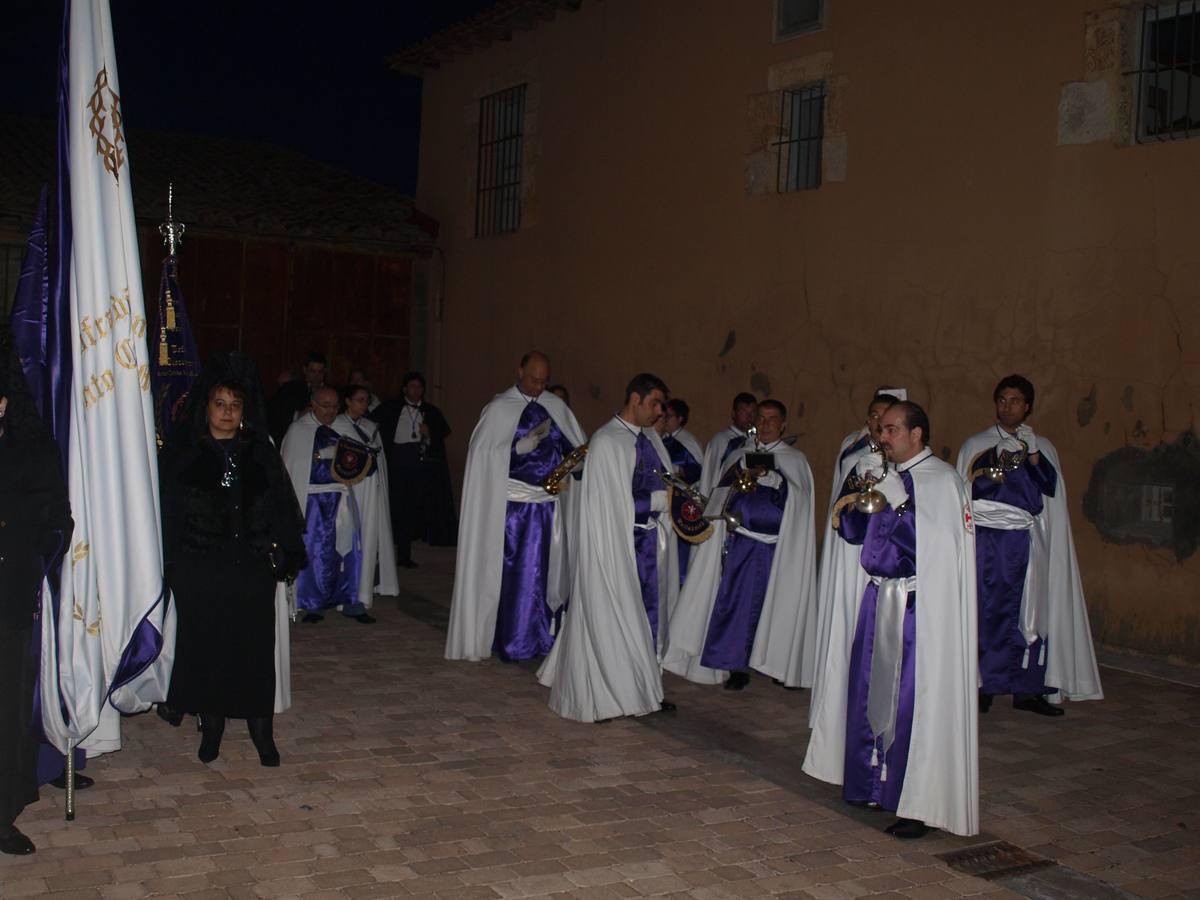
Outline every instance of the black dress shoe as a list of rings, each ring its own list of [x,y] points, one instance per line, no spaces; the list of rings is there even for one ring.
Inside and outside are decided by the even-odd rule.
[[[315,624],[323,621],[324,616],[313,612],[309,612],[304,615],[301,621],[307,624]]]
[[[0,853],[12,855],[28,855],[36,852],[36,847],[30,839],[14,826],[9,826],[0,836]]]
[[[180,727],[184,713],[171,707],[164,703],[158,703],[155,707],[155,711],[159,718],[174,727]]]
[[[744,672],[732,672],[724,684],[724,690],[731,691],[741,691],[750,684],[750,677],[748,673]]]
[[[978,694],[978,708],[980,714],[985,714],[990,711],[992,704],[994,695],[986,693],[980,690]]]
[[[673,702],[664,699],[661,703],[660,710],[664,712],[673,712],[677,710],[677,705]]]
[[[899,818],[896,822],[886,828],[885,832],[894,837],[907,840],[922,838],[934,830],[918,820],[903,818]]]
[[[1052,717],[1065,716],[1065,710],[1048,702],[1043,695],[1029,694],[1014,695],[1013,708],[1019,710],[1032,712],[1036,714]]]
[[[367,613],[365,612],[353,617],[355,621],[367,625],[376,623],[376,619]]]
[[[219,755],[220,745],[225,725],[225,720],[224,716],[206,714],[199,717],[199,722],[202,735],[202,740],[197,754],[200,761],[207,764],[215,760]]]
[[[95,784],[94,779],[77,771],[74,776],[74,786],[75,790],[81,790],[89,788]],[[54,787],[65,790],[66,786],[66,775],[65,771],[48,783]]]

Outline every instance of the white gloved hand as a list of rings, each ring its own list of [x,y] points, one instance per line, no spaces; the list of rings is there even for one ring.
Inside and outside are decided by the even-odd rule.
[[[1018,426],[1015,436],[1026,444],[1028,454],[1032,455],[1039,452],[1039,447],[1037,437],[1032,428],[1026,424],[1022,424]]]
[[[1002,452],[1013,453],[1021,451],[1021,443],[1017,436],[1007,435],[997,443],[995,448],[998,453]]]
[[[540,442],[540,437],[535,436],[532,432],[517,440],[515,447],[517,455],[525,455],[531,452],[537,448]]]
[[[869,477],[873,480],[877,480],[883,476],[883,464],[879,454],[873,453],[867,453],[862,456],[855,465],[855,473],[861,478]]]
[[[883,494],[894,511],[898,511],[909,498],[901,476],[894,470],[890,470],[879,483],[875,485],[875,490]]]
[[[757,484],[766,488],[775,489],[779,488],[782,483],[782,479],[781,475],[778,471],[772,470],[761,475],[756,479]]]
[[[667,492],[663,490],[661,491],[653,491],[650,496],[650,506],[651,512],[657,512],[659,513],[666,512],[668,508],[667,497]]]

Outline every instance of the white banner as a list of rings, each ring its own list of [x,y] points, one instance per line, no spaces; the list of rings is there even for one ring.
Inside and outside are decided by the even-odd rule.
[[[70,297],[73,361],[69,454],[69,487],[75,530],[64,561],[57,648],[59,683],[72,721],[65,726],[59,716],[54,679],[43,677],[43,708],[47,737],[65,753],[68,743],[81,743],[91,755],[121,749],[119,712],[139,712],[165,697],[173,655],[175,623],[164,597],[154,425],[146,338],[146,323],[121,100],[108,0],[72,0],[70,9],[68,106],[72,245]],[[52,662],[44,652],[43,674]]]

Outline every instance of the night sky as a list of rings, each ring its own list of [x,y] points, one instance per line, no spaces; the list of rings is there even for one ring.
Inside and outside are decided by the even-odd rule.
[[[490,0],[265,0],[202,0],[110,0],[127,126],[192,132],[279,144],[411,193],[416,183],[421,81],[386,68],[385,57],[406,45],[491,5]],[[55,116],[56,66],[63,4],[57,0],[5,0],[3,36],[0,40],[0,101],[8,113],[47,118]],[[136,147],[129,147],[136,181]]]

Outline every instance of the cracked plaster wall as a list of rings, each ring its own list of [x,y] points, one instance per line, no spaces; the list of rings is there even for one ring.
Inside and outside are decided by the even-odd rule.
[[[902,385],[931,412],[934,450],[947,455],[992,419],[991,390],[998,377],[1019,370],[1038,385],[1034,426],[1059,446],[1094,633],[1103,644],[1200,662],[1200,558],[1179,563],[1165,550],[1106,544],[1082,515],[1081,500],[1094,462],[1122,445],[1152,447],[1195,427],[1200,391],[1200,264],[1193,221],[1200,198],[1200,141],[1136,147],[1121,139],[1120,47],[1100,33],[1121,16],[1120,4],[1069,0],[1048,4],[833,4],[825,31],[781,43],[770,42],[771,2],[650,3],[587,2],[580,11],[449,64],[426,78],[418,205],[443,221],[446,291],[436,382],[455,429],[452,451],[460,465],[477,410],[510,380],[520,353],[534,347],[548,351],[586,429],[595,429],[619,406],[623,385],[635,371],[654,370],[693,407],[692,429],[704,440],[724,424],[735,391],[768,389],[791,408],[791,429],[813,466],[823,508],[838,441],[856,426],[875,385]],[[818,60],[837,85],[836,122],[854,165],[817,190],[788,195],[747,191],[748,162],[763,149],[763,122],[746,113],[797,60]],[[470,238],[474,144],[462,114],[485,90],[502,88],[506,72],[538,83],[537,224],[485,242]],[[1064,97],[1086,82],[1106,84],[1108,132],[1089,119],[1088,142],[1062,141]]]

